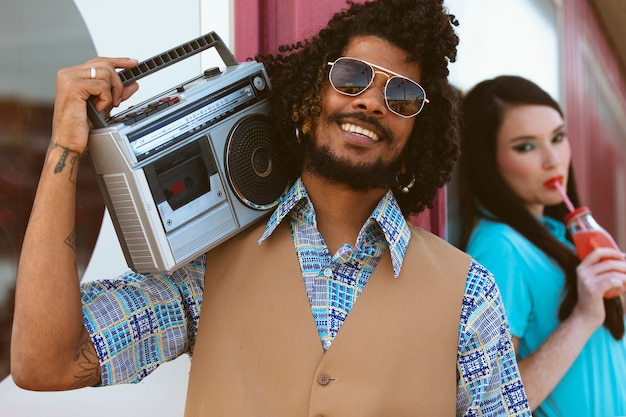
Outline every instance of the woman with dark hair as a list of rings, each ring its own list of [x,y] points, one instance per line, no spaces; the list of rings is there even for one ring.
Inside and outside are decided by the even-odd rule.
[[[551,96],[531,81],[517,76],[499,76],[476,85],[463,99],[462,153],[459,169],[460,206],[463,207],[460,246],[492,272],[502,292],[525,389],[536,416],[611,416],[626,415],[626,341],[624,337],[624,295],[606,300],[603,295],[609,288],[626,285],[626,265],[623,254],[613,249],[597,249],[580,262],[562,219],[569,212],[561,196],[550,183],[560,181],[574,205],[579,204],[571,162],[571,151],[561,107]]]

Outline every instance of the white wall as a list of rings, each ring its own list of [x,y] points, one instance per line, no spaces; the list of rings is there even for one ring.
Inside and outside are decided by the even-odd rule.
[[[457,62],[451,65],[450,79],[455,86],[465,91],[480,81],[499,75],[508,74],[524,76],[535,82],[560,101],[562,88],[561,71],[560,6],[560,0],[444,0],[444,4],[457,18],[460,24],[457,28],[460,38]]]
[[[106,7],[102,7],[102,2],[95,2],[87,0],[74,0],[82,15],[91,34],[97,53],[102,56],[127,56],[143,60],[211,31],[217,32],[228,46],[232,47],[230,0],[135,0],[131,1],[117,0],[107,0]],[[163,90],[165,86],[172,86],[199,74],[204,67],[209,66],[204,53],[190,58],[140,81],[141,91],[125,104],[130,105],[148,98]]]
[[[86,0],[74,0],[77,7],[89,31],[98,55],[105,56],[128,56],[143,60],[211,31],[215,31],[231,49],[231,0],[109,0],[105,3]],[[56,417],[112,416],[121,417],[141,416],[166,417],[182,416],[190,362],[187,355],[164,365],[139,384],[100,388],[87,388],[74,391],[43,393],[25,391],[16,387],[10,376],[0,383],[0,415],[9,417],[33,417],[37,416]],[[203,69],[220,63],[211,51],[205,51],[139,81],[140,91],[122,106],[120,110],[149,98],[164,90],[201,73]],[[114,276],[128,269],[115,236],[110,218],[105,212],[102,229],[91,260],[83,279]],[[50,5],[50,11],[38,9],[36,15],[44,17],[54,16],[55,3],[43,2]],[[33,0],[28,0],[28,5],[34,5]]]

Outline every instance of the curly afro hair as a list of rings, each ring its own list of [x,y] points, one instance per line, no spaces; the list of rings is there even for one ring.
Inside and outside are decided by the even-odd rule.
[[[427,207],[431,208],[438,189],[449,181],[454,164],[459,157],[458,118],[458,92],[448,82],[448,62],[455,62],[458,39],[453,27],[459,24],[453,15],[448,14],[441,0],[376,0],[359,3],[347,0],[347,8],[335,14],[318,34],[301,42],[280,46],[278,54],[258,54],[255,59],[264,64],[272,83],[272,104],[274,121],[282,160],[291,161],[283,168],[291,181],[300,176],[303,160],[303,151],[295,135],[295,128],[302,128],[303,122],[320,113],[321,92],[328,75],[326,62],[339,58],[351,39],[360,36],[377,36],[405,50],[420,66],[422,73],[421,85],[425,88],[430,102],[416,118],[414,128],[407,145],[403,159],[406,170],[415,174],[415,185],[406,195],[394,189],[396,184],[390,184],[405,216],[421,212]]]

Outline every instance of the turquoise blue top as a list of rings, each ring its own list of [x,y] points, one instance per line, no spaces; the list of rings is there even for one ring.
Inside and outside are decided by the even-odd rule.
[[[520,339],[518,358],[523,359],[536,350],[559,325],[558,312],[563,291],[565,276],[559,265],[508,225],[482,219],[472,234],[466,251],[493,273],[500,288],[509,320],[512,335]],[[551,394],[533,414],[537,417],[551,416],[591,417],[626,416],[626,338],[616,342],[605,328],[601,327],[593,334],[572,366]],[[565,225],[550,218],[539,218],[543,225],[562,242],[571,247],[571,243],[565,239]]]

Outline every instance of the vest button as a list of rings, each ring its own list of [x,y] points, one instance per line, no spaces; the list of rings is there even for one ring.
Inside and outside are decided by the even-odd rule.
[[[326,385],[330,382],[330,378],[329,375],[325,374],[319,374],[317,380],[320,385]]]
[[[323,273],[326,278],[331,278],[333,275],[333,270],[329,267],[324,269]]]

